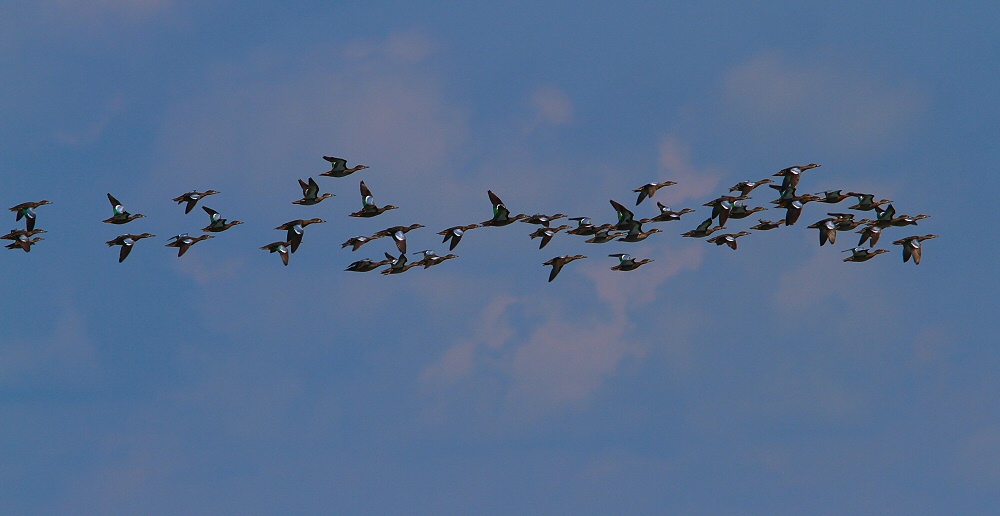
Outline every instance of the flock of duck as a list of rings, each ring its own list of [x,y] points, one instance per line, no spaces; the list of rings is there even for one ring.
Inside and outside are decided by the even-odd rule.
[[[768,178],[755,181],[741,181],[729,189],[729,193],[704,204],[712,213],[694,229],[682,233],[682,237],[703,238],[709,243],[738,250],[738,239],[750,235],[750,231],[712,235],[724,229],[730,220],[740,220],[767,209],[763,206],[749,207],[745,204],[751,192],[764,184],[777,191],[778,197],[770,203],[784,211],[784,218],[774,221],[761,219],[748,230],[767,231],[796,224],[807,202],[837,204],[848,199],[856,199],[856,203],[846,209],[874,213],[876,218],[856,220],[853,212],[834,212],[807,227],[818,230],[819,245],[835,244],[838,232],[855,230],[861,236],[858,245],[843,252],[851,252],[844,262],[865,262],[889,250],[875,247],[884,228],[914,225],[928,215],[898,215],[890,200],[876,200],[873,194],[835,190],[812,194],[796,194],[802,173],[821,165],[809,164],[782,169],[773,176],[782,178],[780,183]],[[638,218],[624,205],[612,199],[610,203],[617,215],[617,222],[595,225],[589,216],[568,217],[564,214],[513,214],[491,189],[487,193],[492,206],[493,217],[480,223],[452,226],[437,233],[453,252],[467,231],[478,228],[507,226],[519,222],[540,226],[527,236],[539,240],[539,249],[543,249],[560,232],[586,238],[584,243],[639,242],[660,231],[659,227],[643,230],[643,225],[681,220],[682,216],[696,211],[687,207],[675,212],[657,200],[659,213],[649,218]],[[385,252],[385,260],[361,259],[350,264],[345,271],[368,272],[383,267],[380,274],[399,274],[415,267],[428,268],[458,257],[452,253],[442,256],[429,249],[417,252],[421,260],[408,262],[406,233],[424,227],[421,223],[407,226],[392,226],[368,236],[360,235],[348,239],[341,246],[355,251],[371,241],[385,237],[391,238],[399,252],[398,256]],[[13,241],[6,248],[28,251],[44,237],[35,236],[46,231],[36,227],[37,209],[51,201],[24,202],[9,209],[16,214],[16,221],[25,220],[25,229],[15,229],[0,238]],[[284,232],[285,238],[262,246],[261,250],[278,254],[285,266],[300,246],[307,225],[327,222],[319,218],[291,220],[274,228]],[[202,204],[201,209],[209,216],[209,223],[198,237],[183,233],[171,237],[165,246],[177,248],[179,258],[193,246],[243,222],[222,218],[218,212]],[[922,241],[936,238],[936,234],[906,236],[892,243],[901,246],[903,262],[921,263]],[[371,191],[362,179],[359,186],[363,206],[350,217],[371,218],[398,207],[391,205],[377,206]],[[311,207],[335,195],[328,192],[320,194],[320,185],[312,178],[298,181],[303,197],[291,203]],[[124,233],[105,243],[110,247],[119,246],[119,264],[126,259],[138,241],[157,236],[145,232],[140,234]],[[140,213],[132,214],[111,193],[107,194],[113,212],[103,223],[123,225],[145,217]],[[323,156],[332,168],[319,176],[342,178],[369,167],[361,164],[348,168],[346,159]],[[204,191],[190,191],[172,199],[189,214],[204,198],[220,193],[212,189]],[[619,262],[610,269],[617,271],[631,271],[654,260],[647,258],[637,259],[626,253],[608,254]],[[632,191],[639,194],[634,206],[654,197],[659,189],[675,185],[672,180],[645,184]],[[565,265],[587,256],[577,254],[556,256],[542,264],[551,267],[548,280],[553,281]],[[576,223],[575,227],[567,224],[553,226],[551,222],[563,218]]]

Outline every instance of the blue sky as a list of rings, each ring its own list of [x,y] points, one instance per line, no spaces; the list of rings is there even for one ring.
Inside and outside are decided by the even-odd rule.
[[[988,220],[998,182],[1000,8],[994,4],[770,2],[763,5],[545,2],[492,4],[296,3],[50,0],[0,6],[0,169],[5,207],[45,197],[38,224],[49,231],[32,253],[0,252],[6,296],[0,351],[0,511],[7,513],[576,513],[984,513],[1000,504],[1000,421],[994,259],[1000,249]],[[810,162],[824,165],[803,175],[800,191],[863,190],[892,199],[900,213],[932,215],[917,228],[887,229],[881,244],[893,252],[861,265],[840,262],[856,235],[843,233],[836,247],[819,247],[808,225],[828,211],[810,204],[796,226],[745,237],[736,252],[678,236],[707,216],[704,204],[740,180],[766,178],[783,167]],[[342,272],[349,262],[394,249],[383,239],[349,253],[340,242],[396,224],[425,224],[408,235],[410,249],[444,249],[435,231],[490,218],[489,188],[515,213],[558,212],[612,221],[609,197],[630,205],[637,185],[669,179],[679,182],[653,198],[695,212],[642,243],[591,245],[561,234],[540,252],[526,224],[472,231],[451,262],[393,277]],[[219,189],[203,203],[245,223],[176,257],[165,237],[205,226],[205,214],[185,214],[170,199],[190,189]],[[327,170],[324,154],[372,167],[345,179],[316,178],[335,197],[313,207],[292,206],[301,180]],[[314,215],[329,222],[311,226],[289,267],[256,248],[283,236],[272,228],[288,220]],[[364,179],[379,202],[401,207],[371,220],[347,217],[359,207],[357,179]],[[935,232],[919,267],[901,263],[896,237]],[[159,235],[139,244],[124,264],[103,244],[122,229]],[[108,226],[107,191],[146,217],[123,228]],[[633,273],[612,273],[615,251],[656,260]],[[567,266],[553,284],[541,262],[561,253],[590,256]],[[771,192],[755,191],[750,205],[767,204]],[[656,209],[646,200],[635,212],[651,217]]]

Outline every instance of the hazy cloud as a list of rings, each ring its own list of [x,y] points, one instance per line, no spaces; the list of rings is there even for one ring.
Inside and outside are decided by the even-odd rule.
[[[724,98],[734,120],[751,129],[749,133],[758,139],[818,142],[841,150],[854,152],[879,149],[893,142],[906,133],[923,112],[925,101],[919,90],[910,85],[889,80],[867,71],[816,60],[807,63],[793,61],[779,52],[762,52],[730,70],[724,80]]]

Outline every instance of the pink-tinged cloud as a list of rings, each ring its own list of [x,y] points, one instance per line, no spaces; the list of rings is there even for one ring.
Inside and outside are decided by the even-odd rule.
[[[760,139],[789,139],[793,141],[818,143],[846,152],[872,151],[898,140],[921,117],[925,104],[924,96],[913,86],[888,79],[867,71],[817,59],[810,62],[796,62],[777,52],[760,53],[729,71],[724,80],[724,93],[731,120],[745,127],[748,136]]]
[[[580,268],[594,283],[601,300],[609,304],[615,313],[625,314],[628,308],[645,305],[655,301],[658,289],[683,270],[694,270],[699,268],[704,256],[704,246],[689,245],[680,249],[666,246],[642,250],[632,251],[635,259],[650,258],[655,260],[634,271],[625,272],[617,271],[612,272],[607,270],[618,263],[617,259],[608,257],[599,264],[589,263]]]
[[[625,337],[627,321],[623,315],[611,315],[604,318],[583,317],[571,318],[557,313],[533,331],[527,341],[514,352],[511,373],[512,385],[507,397],[511,407],[520,407],[530,415],[535,412],[542,413],[547,407],[582,403],[611,376],[615,373],[621,361],[627,356],[638,356],[642,354],[642,346]]]
[[[10,386],[39,383],[50,386],[54,385],[72,387],[93,382],[99,374],[99,365],[96,352],[88,336],[87,327],[80,313],[69,305],[48,330],[35,328],[26,333],[14,331],[8,333],[6,341],[0,345],[0,383]]]
[[[683,201],[687,199],[708,199],[713,197],[723,174],[718,170],[711,168],[696,167],[692,162],[692,153],[689,145],[672,135],[667,135],[661,138],[659,145],[659,162],[664,180],[676,180],[677,184],[657,193],[657,200],[664,198],[673,201]]]
[[[574,114],[574,110],[572,101],[565,91],[553,86],[544,86],[535,90],[531,97],[531,103],[536,113],[536,124],[559,125],[564,125],[571,122]]]
[[[419,378],[421,385],[428,388],[452,385],[472,375],[476,367],[485,365],[476,363],[477,349],[498,350],[506,344],[515,333],[509,319],[509,309],[518,302],[517,298],[507,295],[501,295],[491,300],[483,310],[475,322],[472,336],[459,341],[445,351],[439,359],[424,369]]]

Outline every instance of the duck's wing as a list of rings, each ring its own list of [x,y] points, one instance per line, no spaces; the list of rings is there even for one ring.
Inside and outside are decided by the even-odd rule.
[[[119,263],[122,263],[124,261],[131,251],[132,247],[131,245],[125,245],[124,242],[121,246],[119,259]]]
[[[374,204],[374,198],[369,188],[365,184],[363,179],[360,184],[360,190],[363,201],[363,205],[366,207]]]

